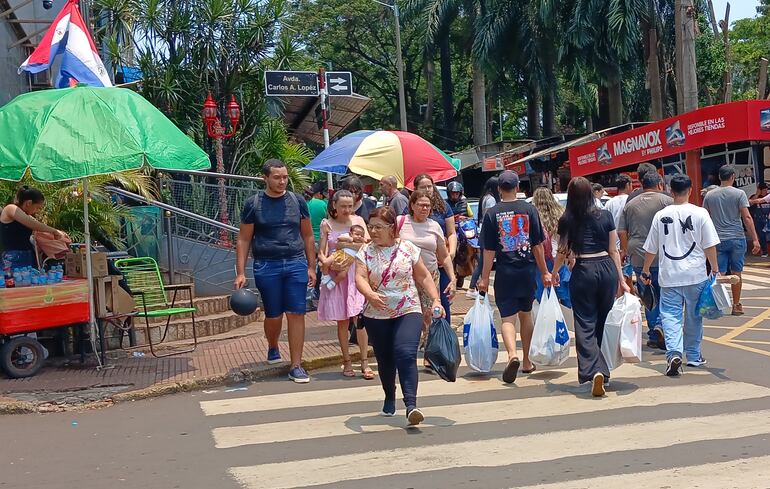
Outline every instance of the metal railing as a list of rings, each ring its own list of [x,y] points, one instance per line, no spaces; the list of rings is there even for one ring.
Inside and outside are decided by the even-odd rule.
[[[161,209],[163,213],[163,229],[160,241],[160,264],[167,272],[171,283],[180,278],[186,282],[195,282],[197,296],[223,295],[231,292],[235,273],[235,255],[234,244],[237,238],[238,228],[180,207],[144,197],[116,187],[106,187],[107,191],[117,196]],[[136,256],[138,250],[130,248],[128,252]]]

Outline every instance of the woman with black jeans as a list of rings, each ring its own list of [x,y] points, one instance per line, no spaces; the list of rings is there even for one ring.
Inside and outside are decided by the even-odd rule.
[[[591,184],[587,179],[578,176],[569,183],[566,209],[558,224],[559,246],[553,269],[554,286],[558,286],[558,271],[569,255],[573,254],[576,260],[569,286],[575,322],[575,331],[578,365],[578,379],[580,383],[592,382],[592,395],[596,397],[604,396],[610,375],[609,369],[601,352],[601,345],[605,322],[616,298],[629,291],[622,274],[619,254],[616,246],[617,234],[613,217],[609,212],[596,206]]]
[[[360,250],[357,257],[356,285],[367,301],[363,314],[363,322],[375,351],[381,383],[385,394],[382,415],[390,417],[396,414],[396,372],[399,378],[406,408],[406,415],[410,425],[418,425],[425,417],[417,407],[417,394],[418,374],[416,360],[422,328],[422,311],[417,289],[417,283],[428,292],[433,302],[433,309],[443,313],[438,291],[432,277],[420,258],[420,249],[411,242],[397,239],[396,215],[387,205],[372,212],[368,226],[372,241]]]

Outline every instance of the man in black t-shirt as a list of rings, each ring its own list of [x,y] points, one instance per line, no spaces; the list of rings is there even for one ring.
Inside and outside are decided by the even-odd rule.
[[[535,296],[536,285],[535,278],[539,268],[545,288],[551,286],[552,280],[546,265],[542,243],[544,238],[538,212],[532,204],[516,198],[519,186],[519,176],[514,172],[506,170],[499,175],[498,180],[501,202],[486,211],[482,227],[484,252],[484,265],[481,277],[477,284],[479,292],[487,292],[493,261],[497,263],[495,279],[495,302],[502,318],[502,333],[508,356],[508,363],[503,373],[503,382],[514,383],[520,365],[523,373],[531,373],[536,369],[529,359],[529,351],[533,330],[533,323],[531,312]],[[517,358],[515,319],[517,314],[520,322],[523,352],[523,363]]]
[[[287,317],[289,346],[291,361],[290,379],[298,383],[310,382],[309,376],[301,365],[304,342],[307,286],[314,286],[316,265],[315,243],[307,204],[301,196],[287,191],[288,175],[285,163],[272,158],[264,164],[263,173],[267,188],[248,200],[242,209],[240,229],[237,242],[236,273],[235,288],[239,289],[247,285],[245,270],[250,248],[253,256],[255,284],[261,295],[265,313],[264,328],[269,347],[267,358],[269,364],[279,363],[281,359],[278,344],[284,313]]]

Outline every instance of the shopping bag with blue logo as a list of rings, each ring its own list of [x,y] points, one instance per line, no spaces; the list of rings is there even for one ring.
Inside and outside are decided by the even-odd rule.
[[[698,313],[704,318],[712,320],[717,319],[723,316],[731,314],[732,306],[730,296],[725,285],[717,282],[716,275],[713,275],[702,291],[697,304]]]
[[[529,355],[530,360],[537,365],[546,366],[559,366],[569,358],[570,342],[570,337],[557,295],[553,287],[549,287],[543,291],[539,304]]]
[[[471,369],[483,373],[489,373],[493,368],[497,360],[499,346],[494,321],[493,312],[486,294],[479,293],[473,306],[465,316],[463,331],[463,343],[466,362]]]

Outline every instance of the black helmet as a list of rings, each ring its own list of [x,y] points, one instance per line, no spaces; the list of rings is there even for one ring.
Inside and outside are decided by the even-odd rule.
[[[464,189],[462,184],[461,183],[456,181],[451,181],[447,186],[447,192],[455,192],[462,193]]]

